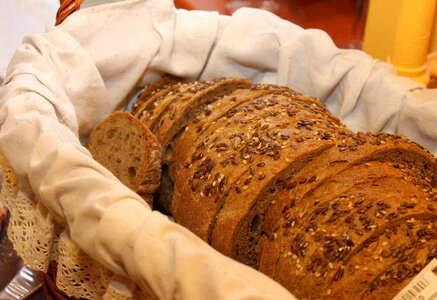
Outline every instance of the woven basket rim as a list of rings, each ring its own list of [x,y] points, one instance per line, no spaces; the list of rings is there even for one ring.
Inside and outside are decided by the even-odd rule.
[[[81,5],[84,1],[85,0],[60,0],[60,6],[57,12],[55,25],[59,25],[60,24],[70,15],[76,11],[79,10]]]

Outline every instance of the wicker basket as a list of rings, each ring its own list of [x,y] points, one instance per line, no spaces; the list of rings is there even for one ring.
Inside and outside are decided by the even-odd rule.
[[[62,23],[68,16],[74,12],[79,9],[84,0],[60,0],[60,7],[58,10],[56,17],[56,25],[58,25]]]

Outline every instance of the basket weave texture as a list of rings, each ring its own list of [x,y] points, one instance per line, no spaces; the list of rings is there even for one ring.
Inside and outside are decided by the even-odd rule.
[[[79,9],[84,0],[60,0],[60,6],[57,13],[56,18],[56,25],[58,25],[62,23],[68,16]]]

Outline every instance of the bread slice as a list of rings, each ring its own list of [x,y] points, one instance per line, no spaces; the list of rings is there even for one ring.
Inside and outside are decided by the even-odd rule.
[[[400,263],[404,263],[409,254],[416,251],[400,252],[396,255],[387,255],[389,250],[394,251],[402,242],[405,251],[410,247],[426,248],[422,253],[429,254],[433,247],[424,245],[425,241],[413,236],[417,232],[398,228],[403,224],[427,223],[419,226],[433,232],[431,226],[435,227],[437,219],[435,212],[437,207],[435,194],[431,193],[432,188],[425,180],[419,186],[420,177],[417,173],[413,181],[411,176],[415,171],[408,172],[393,166],[377,162],[365,167],[374,169],[379,167],[379,171],[373,172],[379,176],[385,173],[386,177],[358,185],[337,195],[338,184],[363,167],[357,166],[346,171],[330,184],[333,194],[316,193],[294,205],[287,208],[277,224],[275,233],[269,239],[263,238],[260,245],[261,260],[260,270],[276,279],[299,297],[314,299],[332,298],[345,299],[352,295],[366,298],[372,281],[388,268]],[[410,277],[418,272],[409,268]],[[427,237],[427,242],[437,238],[432,235]],[[395,290],[400,291],[399,283],[407,277],[402,277]],[[291,270],[286,275],[278,270]],[[383,292],[386,288],[379,283],[379,287]],[[307,287],[306,291],[300,290],[301,286]],[[391,293],[390,299],[396,294]],[[370,290],[375,291],[375,285]]]
[[[226,114],[233,111],[235,107],[264,95],[271,94],[283,91],[294,92],[290,88],[264,84],[256,84],[248,88],[238,89],[227,95],[211,103],[204,104],[195,112],[191,123],[178,133],[175,137],[173,141],[169,146],[163,159],[165,164],[162,179],[158,202],[161,202],[160,206],[163,207],[165,212],[171,214],[171,201],[175,177],[185,161],[187,157],[191,157],[196,150],[195,147],[189,147],[189,145],[194,145],[204,132],[220,118],[227,118]]]
[[[182,97],[175,96],[165,100],[169,104],[162,103],[156,113],[157,119],[151,123],[150,128],[156,135],[164,149],[166,149],[177,133],[185,127],[191,120],[199,108],[204,104],[212,103],[223,96],[231,93],[235,90],[243,88],[250,87],[252,83],[248,80],[243,78],[225,78],[206,82],[207,86],[199,85],[203,82],[194,83]]]
[[[191,157],[196,150],[195,147],[188,146],[196,144],[198,140],[209,126],[215,124],[217,119],[225,117],[228,112],[232,112],[234,108],[247,102],[263,95],[274,93],[280,91],[287,91],[294,92],[290,88],[264,84],[256,84],[248,88],[238,89],[214,102],[204,104],[194,112],[191,123],[178,133],[167,148],[163,161],[165,165],[162,180],[158,201],[165,212],[171,214],[171,206],[174,181],[179,169],[181,168],[187,157]]]
[[[218,127],[213,125],[216,124],[218,119],[230,117],[237,111],[237,107],[257,98],[265,95],[283,91],[291,91],[291,89],[272,85],[262,85],[258,84],[245,89],[239,89],[213,103],[205,105],[199,109],[193,119],[193,122],[187,126],[184,129],[175,140],[170,158],[168,163],[169,167],[170,178],[174,181],[174,176],[187,158],[192,156],[196,149],[188,146],[196,144],[199,138],[202,138],[203,133],[211,126]]]
[[[384,230],[383,234],[375,235],[370,243],[359,253],[351,257],[348,261],[348,268],[345,268],[343,276],[337,282],[337,286],[331,295],[346,299],[345,287],[354,287],[361,298],[368,299],[391,299],[396,295],[436,256],[437,242],[434,234],[437,230],[435,214],[427,213],[406,217],[392,222]]]
[[[187,126],[203,107],[212,103],[235,90],[241,88],[249,87],[251,83],[249,80],[241,78],[224,78],[222,79],[195,82],[190,84],[179,85],[178,89],[155,103],[153,112],[150,112],[146,120],[145,116],[142,119],[145,124],[150,127],[152,131],[156,133],[158,140],[165,150],[163,158],[163,167],[164,169],[161,186],[157,195],[156,202],[164,212],[170,213],[171,202],[173,183],[168,176],[168,163],[172,155],[173,141],[177,135]]]
[[[328,150],[325,155],[314,160],[303,169],[291,182],[287,183],[288,186],[294,186],[294,188],[289,190],[287,196],[279,198],[275,205],[269,208],[266,218],[265,230],[270,231],[287,203],[282,203],[280,199],[295,199],[299,201],[318,187],[322,185],[333,176],[353,166],[374,161],[391,162],[400,164],[404,164],[416,169],[422,177],[430,181],[432,185],[436,185],[437,173],[437,166],[436,159],[427,151],[418,145],[404,138],[388,134],[372,134],[358,133],[353,135],[344,137],[337,141],[337,146]],[[317,180],[307,180],[315,175]],[[318,170],[317,174],[314,174],[314,170]]]
[[[211,87],[221,79],[216,79],[214,80],[204,80],[186,83],[180,82],[169,86],[165,89],[160,91],[150,99],[147,101],[148,103],[142,105],[142,112],[135,115],[153,132],[154,132],[159,121],[162,113],[167,110],[168,106],[175,101],[184,101],[202,92]]]
[[[139,116],[141,112],[149,102],[155,94],[166,89],[168,87],[180,81],[176,78],[171,76],[165,76],[160,79],[155,81],[154,81],[146,86],[141,92],[138,98],[133,105],[131,113],[136,116]]]
[[[288,88],[260,85],[254,85],[250,90],[244,89],[237,90],[230,95],[221,99],[206,109],[208,112],[204,119],[196,118],[196,121],[185,128],[184,132],[180,134],[174,145],[172,157],[170,161],[170,175],[173,180],[178,169],[184,164],[189,164],[192,157],[197,155],[198,149],[205,147],[204,143],[209,143],[211,139],[210,132],[217,133],[224,130],[229,130],[225,126],[231,126],[225,122],[233,118],[239,119],[239,122],[249,122],[245,115],[248,109],[253,110],[247,107],[247,103],[252,102],[262,102],[266,99],[270,99],[274,100],[280,97],[288,97],[296,103],[300,102],[303,108],[294,108],[286,112],[291,118],[301,109],[309,109],[312,113],[321,115],[327,111],[321,102],[313,98],[303,96]],[[340,126],[339,119],[329,114],[325,117],[328,118],[329,126],[334,129]],[[301,127],[308,127],[308,125],[304,125]]]
[[[323,130],[330,128],[324,124],[330,122],[326,116],[326,109],[312,103],[293,99],[292,94],[283,93],[279,95],[265,95],[236,108],[231,117],[220,119],[203,134],[197,146],[197,152],[185,162],[184,168],[179,171],[176,180],[173,201],[173,215],[176,221],[187,227],[202,238],[208,240],[215,221],[215,217],[220,210],[228,193],[233,188],[237,193],[256,186],[256,181],[253,177],[265,163],[269,162],[271,170],[267,171],[273,174],[281,169],[285,165],[287,160],[291,163],[303,153],[312,153],[333,145],[330,140],[321,138],[324,134]],[[298,135],[304,135],[297,141],[293,141]],[[320,128],[315,130],[317,123],[320,123]],[[296,167],[301,165],[296,162]],[[301,129],[304,134],[300,134]]]
[[[110,115],[95,127],[90,136],[87,146],[94,159],[100,163],[113,173],[121,182],[144,198],[150,204],[152,204],[152,195],[160,185],[162,149],[154,135],[145,127],[143,123],[129,113],[116,111]]]
[[[152,115],[155,108],[160,102],[168,96],[178,91],[179,87],[183,84],[180,82],[173,82],[175,83],[170,83],[150,93],[146,92],[144,96],[140,96],[134,104],[133,107],[134,108],[132,112],[134,116],[140,119],[148,119]]]
[[[287,174],[286,169],[272,178],[270,183],[259,190],[257,196],[251,198],[246,194],[241,197],[237,195],[230,196],[234,201],[227,201],[217,217],[217,221],[212,234],[212,245],[225,254],[254,267],[258,267],[258,256],[257,245],[262,233],[271,235],[278,219],[283,214],[290,202],[297,203],[336,174],[353,166],[371,161],[389,161],[405,163],[415,167],[420,172],[422,177],[434,181],[437,169],[435,158],[417,145],[402,138],[389,135],[366,135],[361,133],[356,135],[346,131],[332,136],[337,141],[337,146],[329,149],[313,159],[297,172],[293,170]]]
[[[157,198],[157,202],[164,212],[171,214],[171,207],[174,181],[179,169],[181,168],[187,157],[191,157],[196,150],[194,147],[189,146],[196,144],[198,139],[202,137],[203,132],[212,124],[215,124],[218,119],[222,117],[229,111],[242,103],[247,102],[259,96],[274,92],[278,88],[265,85],[255,85],[248,89],[238,89],[214,102],[203,104],[194,114],[191,123],[179,132],[167,149],[163,161],[163,170],[161,184]]]
[[[305,232],[305,236],[310,237],[313,232],[331,230],[339,230],[342,226],[351,239],[355,241],[369,237],[376,228],[383,223],[401,215],[398,211],[395,215],[391,208],[390,202],[402,196],[406,198],[405,203],[409,203],[403,213],[415,213],[414,206],[420,210],[426,201],[419,205],[411,204],[428,197],[429,193],[418,183],[423,180],[414,172],[407,172],[408,168],[395,168],[393,164],[382,162],[373,162],[352,167],[335,176],[319,188],[293,206],[287,208],[293,223],[293,228],[297,228]],[[347,221],[341,222],[347,217]],[[276,231],[279,223],[276,223]]]

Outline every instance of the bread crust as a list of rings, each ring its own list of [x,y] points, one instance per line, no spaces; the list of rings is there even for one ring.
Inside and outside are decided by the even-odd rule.
[[[327,139],[322,139],[319,135],[325,134],[330,125],[320,125],[320,131],[312,131],[311,124],[319,122],[331,122],[319,112],[326,111],[321,107],[299,99],[295,101],[290,93],[282,93],[264,95],[234,109],[231,116],[219,119],[203,133],[198,141],[198,150],[185,163],[185,167],[179,171],[175,184],[173,202],[173,215],[177,221],[192,230],[204,239],[208,240],[215,222],[215,217],[223,205],[226,197],[232,188],[239,192],[249,187],[257,181],[251,179],[260,171],[258,165],[266,160],[270,161],[271,173],[278,172],[288,159],[291,164],[306,148],[309,152],[333,144]],[[304,126],[308,132],[305,139],[294,141],[296,137],[293,128],[293,122],[300,128]],[[210,169],[206,177],[196,178],[197,174],[205,169]],[[195,210],[195,214],[186,213]],[[300,143],[300,150],[296,145]]]
[[[222,97],[231,93],[235,90],[250,87],[251,83],[249,80],[241,78],[225,78],[212,83],[211,86],[206,88],[202,91],[196,92],[192,97],[184,99],[184,98],[177,99],[169,104],[159,117],[159,121],[156,128],[152,127],[152,131],[155,128],[157,138],[166,149],[170,143],[179,131],[183,129],[193,118],[197,110],[205,104],[213,103]]]
[[[254,85],[248,89],[239,89],[224,97],[219,100],[201,108],[198,113],[194,118],[192,123],[185,127],[174,143],[171,157],[169,162],[170,170],[170,176],[173,181],[176,173],[189,156],[190,158],[196,150],[187,145],[194,145],[202,135],[210,126],[214,126],[218,119],[226,117],[226,114],[231,115],[233,110],[239,106],[252,100],[265,95],[283,91],[289,91],[292,89],[268,85]]]
[[[164,90],[168,87],[181,81],[174,77],[168,76],[161,77],[162,78],[152,82],[145,87],[141,92],[134,104],[133,104],[131,112],[134,116],[139,117],[142,111],[149,103],[149,102],[155,94]]]
[[[294,206],[287,209],[276,225],[275,231],[268,239],[266,235],[262,240],[260,246],[261,259],[260,270],[271,276],[291,290],[296,291],[296,296],[317,299],[329,298],[344,299],[349,298],[351,289],[358,298],[375,298],[374,291],[382,287],[371,283],[392,265],[405,262],[397,255],[388,254],[404,242],[412,245],[418,241],[413,234],[405,236],[406,230],[394,230],[397,226],[408,223],[414,218],[426,223],[422,228],[435,225],[436,215],[425,211],[430,207],[435,207],[435,197],[416,183],[421,177],[410,178],[414,172],[404,172],[386,163],[374,162],[368,168],[379,168],[374,174],[386,176],[358,185],[350,183],[350,188],[333,194],[319,193],[308,198],[312,202],[303,200]],[[429,253],[431,248],[419,242],[422,259],[416,262],[426,263],[422,256]],[[345,179],[355,171],[351,168],[337,178],[337,182]],[[378,291],[378,295],[386,295],[387,300],[395,295],[384,288]],[[300,286],[307,286],[308,290],[304,293],[297,291]],[[285,276],[277,271],[286,269],[291,271]],[[397,291],[408,282],[399,281]],[[425,201],[413,201],[413,195],[416,200],[432,197]],[[409,278],[418,272],[414,271],[408,273]],[[338,187],[333,180],[330,188]],[[289,220],[293,220],[290,226],[284,226]],[[363,166],[355,166],[358,171]],[[404,196],[403,200],[399,201],[400,196]],[[429,236],[431,242],[435,237]],[[395,239],[390,235],[399,236]],[[406,241],[411,237],[411,242]]]
[[[161,175],[161,163],[162,149],[156,138],[144,124],[128,112],[115,111],[95,127],[90,136],[87,146],[94,159],[100,163],[113,173],[121,182],[141,196],[151,205],[152,203],[153,194],[160,185]]]

